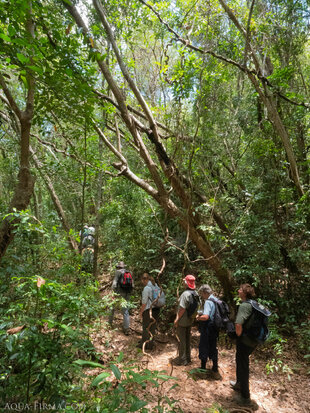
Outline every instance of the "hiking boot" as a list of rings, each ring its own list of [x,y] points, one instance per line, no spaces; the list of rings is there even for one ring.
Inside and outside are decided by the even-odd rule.
[[[204,369],[198,368],[200,369],[193,370],[192,373],[194,379],[197,380],[201,379],[203,380],[207,379],[208,375],[208,373],[206,369]]]
[[[220,371],[215,371],[213,370],[211,371],[212,377],[214,380],[222,380],[222,377],[220,373],[218,372]]]
[[[154,343],[152,342],[147,342],[145,345],[144,349],[147,350],[153,350],[154,348]],[[142,349],[144,344],[144,342],[141,342],[139,341],[136,346],[136,348]]]
[[[129,329],[124,329],[123,331],[126,336],[130,335],[130,329],[128,328]]]
[[[180,360],[178,357],[174,359],[170,362],[174,365],[179,366],[185,366],[189,364],[189,362],[188,361],[184,361]]]
[[[239,392],[241,391],[241,388],[240,383],[239,383],[236,381],[230,381],[230,385],[233,390]]]
[[[254,410],[257,410],[259,407],[257,403],[249,398],[245,398],[241,396],[239,396],[234,399],[234,401],[240,406],[245,407],[249,407]]]

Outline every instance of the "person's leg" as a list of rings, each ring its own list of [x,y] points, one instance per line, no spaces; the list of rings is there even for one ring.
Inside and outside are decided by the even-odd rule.
[[[130,320],[129,309],[126,305],[126,307],[122,307],[123,319],[123,329],[125,333],[129,333],[130,329]],[[129,301],[129,294],[126,293],[126,294],[122,296],[127,300],[125,301]]]
[[[191,361],[191,326],[187,327],[186,328],[186,362],[190,363]]]
[[[213,372],[218,372],[218,357],[217,340],[218,334],[216,330],[216,329],[211,326],[209,328],[208,342],[209,346],[209,357],[212,361],[213,364],[212,369]]]
[[[236,363],[236,375],[237,381],[240,385],[240,389],[241,395],[244,399],[250,399],[249,384],[249,356],[255,349],[244,344],[239,340],[237,340]]]
[[[124,332],[129,332],[130,320],[129,311],[128,307],[124,307],[122,308],[123,318],[123,328]]]
[[[199,325],[200,336],[199,347],[199,358],[201,361],[201,369],[206,369],[206,362],[208,358],[207,347],[208,346],[207,339],[208,338],[206,322],[200,322]]]
[[[155,307],[153,308],[152,309],[152,315],[155,320],[155,322],[152,327],[153,330],[154,328],[154,332],[153,335],[158,327],[159,318],[160,312],[160,308],[156,307]]]
[[[181,363],[185,363],[186,361],[186,327],[183,327],[179,326],[176,328],[176,332],[179,339],[178,350],[178,361]]]
[[[149,310],[145,310],[142,315],[142,330],[143,328],[142,335],[142,344],[147,341],[148,341],[150,336],[148,332],[148,328],[150,321]]]

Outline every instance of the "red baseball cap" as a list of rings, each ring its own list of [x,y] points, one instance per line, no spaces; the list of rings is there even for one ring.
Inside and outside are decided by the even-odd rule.
[[[195,289],[195,277],[192,275],[188,275],[182,280],[185,281],[188,287],[188,288],[193,289]]]

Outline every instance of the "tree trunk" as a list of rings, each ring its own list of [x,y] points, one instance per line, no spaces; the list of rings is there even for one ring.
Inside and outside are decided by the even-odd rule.
[[[279,114],[275,103],[271,93],[268,88],[266,80],[262,80],[262,88],[260,85],[256,76],[251,72],[247,70],[247,75],[254,86],[266,108],[267,108],[268,116],[276,132],[279,136],[284,147],[290,167],[291,175],[299,197],[304,196],[304,192],[300,182],[298,169],[292,146],[286,129]],[[226,4],[224,0],[219,0],[220,3],[230,19],[246,40],[246,47],[248,47],[255,67],[258,74],[264,74],[264,68],[260,63],[256,53],[251,44],[248,34],[239,22],[232,9]]]
[[[67,238],[70,249],[75,250],[73,251],[78,251],[78,245],[76,241],[71,237],[70,232],[70,226],[67,219],[64,211],[60,201],[56,193],[52,182],[49,176],[43,171],[41,163],[35,154],[32,148],[30,148],[30,152],[32,153],[32,157],[36,167],[40,174],[49,192],[55,207],[56,211],[61,222],[63,228],[67,234]]]
[[[14,208],[18,211],[24,210],[28,208],[33,191],[35,179],[33,177],[30,173],[29,168],[21,168],[18,177],[18,183],[15,190],[9,209],[9,213],[13,212]],[[5,254],[8,247],[12,241],[14,237],[14,230],[19,221],[18,218],[13,219],[10,217],[5,218],[0,227],[0,262]]]

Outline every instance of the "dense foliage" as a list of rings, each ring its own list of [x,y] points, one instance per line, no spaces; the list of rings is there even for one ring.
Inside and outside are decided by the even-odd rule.
[[[98,291],[100,273],[112,273],[118,260],[124,260],[137,278],[146,270],[156,277],[165,258],[166,265],[160,279],[167,292],[167,323],[175,302],[175,295],[183,273],[189,272],[197,275],[199,283],[208,282],[232,301],[238,283],[250,281],[256,288],[259,298],[270,306],[277,324],[276,338],[295,333],[298,350],[305,356],[309,339],[309,235],[310,231],[309,112],[310,57],[309,52],[309,2],[305,0],[245,1],[240,0],[176,1],[115,0],[111,1],[1,0],[0,5],[0,217],[0,274],[1,280],[0,343],[1,375],[0,391],[5,400],[14,400],[14,388],[22,389],[25,402],[39,396],[51,402],[75,402],[82,385],[76,378],[81,368],[72,361],[81,358],[100,360],[90,340],[90,327],[107,311],[108,301],[101,300]],[[92,274],[82,271],[79,233],[86,222],[97,227],[98,266]],[[19,190],[25,168],[36,178],[29,202],[18,202],[27,197]],[[143,408],[144,402],[133,397],[127,402],[132,412]],[[156,383],[167,378],[146,372],[147,379]],[[125,387],[135,378],[133,370],[128,370]],[[11,334],[6,330],[21,326],[19,333]],[[37,280],[43,278],[46,284],[38,287]],[[108,393],[115,390],[106,382]],[[27,114],[29,122],[22,122]]]

